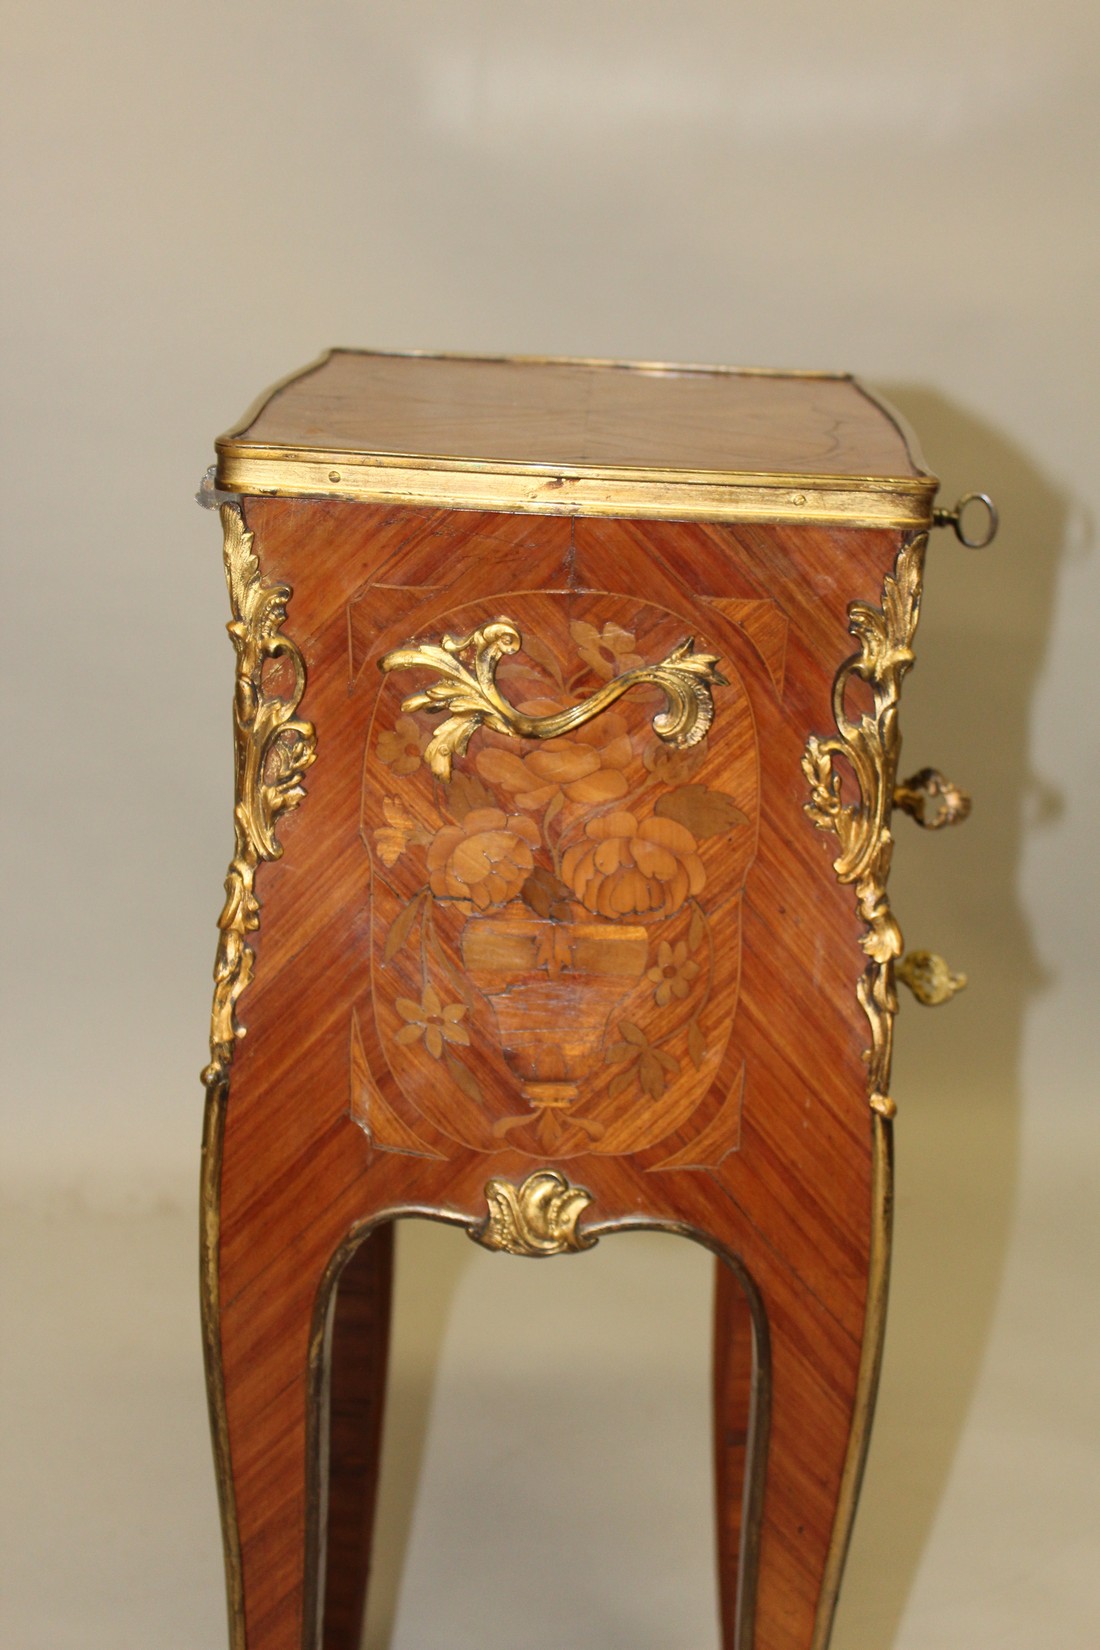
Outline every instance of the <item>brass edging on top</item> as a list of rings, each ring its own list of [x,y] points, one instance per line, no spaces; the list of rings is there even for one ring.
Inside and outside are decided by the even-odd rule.
[[[852,381],[853,376],[850,372],[825,369],[806,369],[629,359],[614,357],[565,356],[540,353],[494,353],[439,350],[382,350],[337,346],[330,349],[316,362],[301,370],[302,376],[336,355],[372,356],[387,359],[421,359],[497,365],[554,366],[576,367],[627,372],[689,374],[709,376],[783,378],[817,381]]]
[[[891,478],[790,475],[705,471],[520,465],[459,458],[310,451],[242,445],[223,438],[218,442],[217,487],[244,496],[317,497],[414,506],[576,516],[655,518],[679,520],[843,524],[904,530],[929,528],[937,483],[934,477]]]
[[[296,464],[350,469],[440,471],[499,478],[524,477],[546,481],[575,480],[743,488],[789,489],[803,487],[818,491],[870,491],[919,497],[938,487],[938,480],[927,473],[909,477],[837,474],[816,472],[727,470],[678,466],[566,463],[477,458],[468,455],[369,451],[352,448],[322,448],[242,441],[226,434],[216,439],[219,478],[226,464],[255,462],[270,466]],[[339,481],[326,477],[333,487],[351,483],[341,476]]]

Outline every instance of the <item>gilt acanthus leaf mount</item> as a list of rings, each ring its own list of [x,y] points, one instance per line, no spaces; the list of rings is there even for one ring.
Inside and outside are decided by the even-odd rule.
[[[897,1010],[895,962],[903,954],[902,934],[888,902],[887,883],[893,844],[890,824],[900,748],[898,714],[902,679],[914,662],[912,643],[918,620],[927,535],[920,535],[904,544],[884,582],[881,608],[860,600],[848,608],[849,628],[861,646],[837,671],[832,694],[836,736],[809,737],[801,764],[811,790],[805,810],[817,828],[835,834],[841,847],[833,866],[840,883],[854,884],[859,913],[867,929],[860,942],[869,961],[856,989],[871,1029],[871,1045],[866,1054],[871,1106],[888,1117],[895,1109],[888,1092],[894,1016]],[[870,686],[873,707],[854,718],[848,713],[847,694],[852,677],[860,678]],[[851,768],[858,795],[847,801],[837,758]]]
[[[235,1040],[244,1033],[236,1017],[236,1003],[253,976],[254,954],[245,937],[259,927],[260,905],[255,892],[255,873],[260,861],[277,859],[283,851],[277,836],[277,822],[305,796],[301,778],[315,758],[314,726],[295,715],[305,688],[305,666],[299,649],[282,632],[291,591],[287,585],[264,580],[239,505],[223,504],[220,511],[224,537],[224,562],[232,615],[227,628],[237,654],[234,704],[235,756],[235,848],[225,882],[226,899],[218,921],[220,935],[214,970],[215,983],[210,1032],[211,1060],[202,1077],[209,1087],[226,1077]],[[280,663],[290,679],[281,691],[269,685],[264,673]]]
[[[591,1194],[584,1189],[573,1185],[558,1171],[545,1169],[533,1172],[518,1186],[504,1179],[491,1179],[485,1188],[488,1211],[484,1220],[470,1231],[471,1237],[485,1247],[517,1255],[536,1258],[594,1247],[597,1238],[585,1234],[578,1226],[579,1217],[592,1201]]]

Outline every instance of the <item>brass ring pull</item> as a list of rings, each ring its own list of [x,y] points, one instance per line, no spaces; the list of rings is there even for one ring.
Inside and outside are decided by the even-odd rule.
[[[711,686],[728,684],[717,668],[718,656],[694,652],[694,638],[688,636],[661,662],[632,669],[615,678],[582,703],[548,716],[532,717],[520,712],[504,698],[495,681],[499,660],[522,649],[522,637],[514,622],[503,616],[462,637],[444,634],[438,642],[414,642],[389,652],[378,662],[383,672],[424,667],[435,672],[435,681],[403,700],[402,711],[449,712],[429,743],[423,757],[433,773],[449,781],[454,757],[463,755],[475,730],[483,725],[501,734],[523,738],[552,739],[579,728],[638,685],[657,685],[665,694],[667,706],[652,719],[656,736],[674,748],[686,748],[704,739],[715,716]]]
[[[972,492],[962,496],[957,502],[953,509],[937,508],[933,510],[933,522],[936,527],[951,526],[960,543],[969,549],[983,549],[993,542],[999,527],[999,513],[993,501],[987,493]],[[985,508],[987,516],[984,532],[972,537],[966,532],[963,519],[967,507],[974,503],[981,503]]]
[[[893,804],[912,817],[921,828],[934,830],[962,823],[970,815],[972,804],[970,794],[933,768],[925,768],[898,784],[894,789]]]

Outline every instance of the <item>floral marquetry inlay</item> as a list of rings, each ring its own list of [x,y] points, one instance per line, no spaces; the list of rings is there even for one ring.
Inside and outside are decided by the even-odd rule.
[[[599,594],[564,599],[513,591],[484,606],[507,621],[466,608],[442,615],[428,636],[379,653],[383,674],[364,759],[362,836],[374,869],[370,905],[371,1002],[356,1011],[360,1093],[352,1108],[381,1149],[444,1151],[454,1143],[485,1152],[516,1148],[533,1156],[650,1152],[656,1169],[714,1128],[740,1094],[742,1059],[731,1043],[740,969],[741,895],[756,849],[759,783],[755,725],[743,682],[704,638],[684,640],[684,621],[643,602]],[[398,1118],[402,1144],[386,1133]]]

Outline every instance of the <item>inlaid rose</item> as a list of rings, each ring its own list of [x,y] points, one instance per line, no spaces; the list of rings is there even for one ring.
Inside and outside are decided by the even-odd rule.
[[[629,789],[626,773],[632,758],[632,745],[625,720],[613,712],[567,736],[535,743],[525,751],[515,750],[515,741],[488,742],[476,757],[476,770],[483,780],[510,793],[518,807],[537,812],[560,795],[567,801],[594,807],[623,798]],[[523,707],[535,714],[551,713],[559,708],[553,701],[537,701]]]
[[[652,915],[669,916],[679,909],[689,897],[698,895],[705,885],[705,873],[692,832],[673,820],[655,816],[640,822],[634,814],[623,809],[591,820],[586,824],[584,838],[567,849],[562,859],[562,879],[589,911],[608,918]]]
[[[533,851],[541,841],[538,828],[530,818],[508,815],[496,808],[477,808],[468,813],[460,824],[443,826],[428,847],[427,861],[431,890],[437,897],[453,900],[468,914],[500,906],[516,898],[535,865]]]

